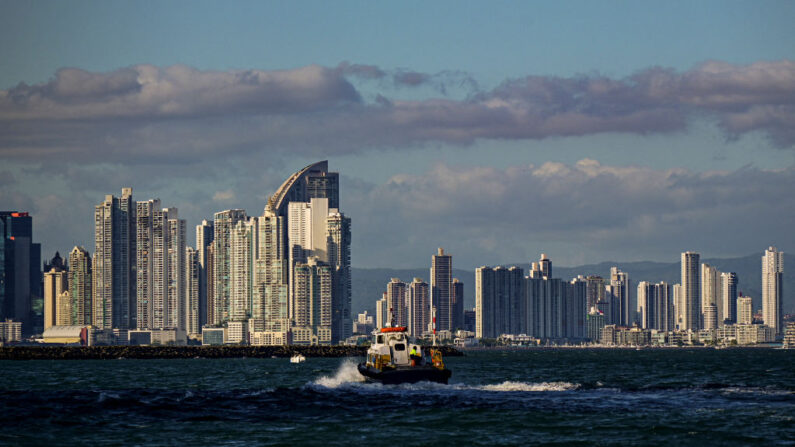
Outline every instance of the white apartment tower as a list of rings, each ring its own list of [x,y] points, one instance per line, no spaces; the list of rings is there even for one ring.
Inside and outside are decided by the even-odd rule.
[[[231,266],[230,261],[232,232],[238,222],[247,220],[246,211],[241,209],[233,209],[219,212],[214,214],[213,257],[213,288],[212,307],[208,304],[208,308],[212,308],[212,313],[208,312],[208,323],[213,325],[220,324],[229,320],[230,303],[232,290],[231,281]]]
[[[87,250],[82,247],[75,246],[70,253],[69,258],[69,268],[68,287],[71,297],[71,303],[70,305],[72,316],[70,324],[79,325],[88,325],[92,324],[91,306],[92,300],[92,272],[91,257]]]
[[[719,321],[719,325],[723,325],[723,321],[727,321],[734,324],[737,320],[737,306],[736,308],[738,293],[737,287],[738,279],[737,274],[733,272],[728,273],[721,273],[721,296],[720,300],[722,304],[723,315],[722,316],[723,320]]]
[[[783,283],[784,253],[779,251],[771,245],[765,252],[762,258],[762,302],[763,318],[764,324],[774,329],[776,336],[783,335]]]
[[[737,299],[737,324],[744,324],[749,325],[753,323],[752,297],[742,297],[742,296]]]
[[[427,329],[430,318],[429,285],[420,278],[414,278],[412,283],[409,285],[408,296],[408,307],[407,311],[408,315],[408,327],[409,335],[420,338]]]
[[[704,263],[701,266],[701,313],[706,314],[707,306],[715,306],[715,309],[710,309],[710,312],[715,312],[715,318],[717,322],[722,322],[722,302],[719,300],[721,283],[720,280],[720,273],[714,266]],[[711,327],[707,327],[705,319],[704,321],[704,328],[711,329]]]
[[[121,197],[117,198],[112,195],[106,195],[104,201],[95,207],[94,221],[95,225],[95,247],[93,265],[94,272],[93,317],[93,325],[100,329],[129,329],[136,326],[136,296],[135,257],[136,253],[135,232],[135,205],[132,198],[132,188],[123,188]]]

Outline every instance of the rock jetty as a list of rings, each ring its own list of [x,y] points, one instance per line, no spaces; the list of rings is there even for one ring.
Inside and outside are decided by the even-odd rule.
[[[68,360],[140,359],[216,358],[241,358],[245,357],[256,358],[287,358],[299,353],[307,357],[365,357],[367,348],[362,346],[93,346],[89,347],[77,346],[0,346],[0,360]],[[439,347],[444,356],[463,356],[462,352],[450,347]]]

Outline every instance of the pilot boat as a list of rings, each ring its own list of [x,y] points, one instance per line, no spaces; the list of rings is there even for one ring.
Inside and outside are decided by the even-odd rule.
[[[358,365],[358,371],[369,381],[387,384],[415,383],[422,381],[427,381],[447,384],[452,372],[445,368],[441,353],[438,349],[430,348],[425,353],[420,345],[411,343],[405,327],[385,327],[379,331],[375,331],[372,346],[368,349],[366,361]],[[412,356],[412,351],[417,354]]]

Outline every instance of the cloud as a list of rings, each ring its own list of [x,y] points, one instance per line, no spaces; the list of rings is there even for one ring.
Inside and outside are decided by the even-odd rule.
[[[406,70],[387,71],[376,66],[344,63],[334,68],[311,66],[290,70],[201,71],[185,66],[159,67],[140,65],[101,74],[73,68],[60,69],[49,82],[31,86],[24,84],[0,92],[0,154],[9,160],[37,160],[43,157],[78,162],[96,161],[134,163],[143,160],[165,163],[217,159],[254,152],[281,155],[345,154],[374,149],[419,147],[429,143],[468,145],[477,140],[516,140],[586,135],[608,132],[642,134],[684,131],[691,117],[715,118],[730,139],[752,131],[762,131],[783,148],[795,145],[795,61],[778,61],[739,65],[710,61],[683,73],[654,67],[620,80],[597,75],[574,77],[531,76],[507,80],[493,89],[481,92],[466,74],[448,71],[432,75]],[[358,79],[391,79],[396,86],[436,85],[442,90],[456,83],[476,92],[463,99],[433,98],[405,100],[389,97],[387,90],[376,94],[374,102],[367,101],[353,81]]]
[[[225,191],[218,191],[213,195],[212,200],[215,202],[229,202],[235,200],[235,193],[231,190],[227,190]]]
[[[526,262],[542,252],[553,254],[564,264],[586,261],[675,258],[679,252],[693,249],[716,255],[734,255],[752,252],[772,243],[787,247],[795,242],[788,228],[795,217],[795,169],[765,170],[746,167],[735,171],[694,172],[686,169],[655,169],[651,167],[604,165],[594,160],[584,159],[572,165],[552,162],[501,169],[482,167],[456,167],[440,164],[421,174],[392,176],[385,184],[356,187],[352,198],[346,199],[348,213],[368,222],[356,228],[356,260],[366,265],[390,265],[378,257],[386,253],[389,260],[412,259],[418,263],[431,254],[427,247],[443,246],[458,256],[459,265],[472,267],[486,263]]]

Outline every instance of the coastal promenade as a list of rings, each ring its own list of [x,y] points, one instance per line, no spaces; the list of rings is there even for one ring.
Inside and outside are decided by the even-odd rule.
[[[299,353],[307,357],[365,357],[367,346],[93,346],[89,347],[77,346],[0,346],[0,360],[98,360],[123,358],[128,359],[164,359],[187,358],[287,358]],[[444,356],[461,356],[464,354],[452,347],[438,346]]]

